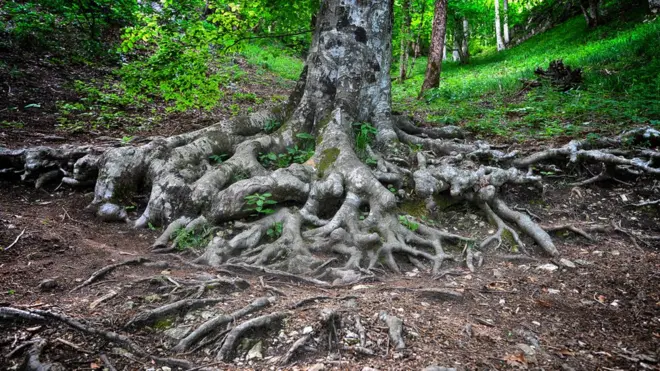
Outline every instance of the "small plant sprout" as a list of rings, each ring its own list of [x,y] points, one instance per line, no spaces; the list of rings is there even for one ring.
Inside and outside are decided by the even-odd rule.
[[[251,195],[245,196],[246,205],[250,205],[254,207],[243,209],[246,211],[255,211],[259,214],[263,214],[266,215],[274,213],[274,210],[268,207],[270,205],[276,205],[278,201],[271,200],[272,194],[270,193],[266,193],[262,194],[258,193],[255,193]]]
[[[273,240],[274,240],[280,237],[282,233],[283,229],[283,223],[281,222],[275,222],[266,232],[269,237]]]
[[[414,232],[419,228],[419,224],[410,220],[408,216],[404,215],[400,215],[398,218],[399,222],[404,226],[410,230]]]
[[[209,160],[214,163],[220,165],[218,164],[222,164],[224,160],[229,156],[225,154],[215,154],[210,156],[209,155]]]

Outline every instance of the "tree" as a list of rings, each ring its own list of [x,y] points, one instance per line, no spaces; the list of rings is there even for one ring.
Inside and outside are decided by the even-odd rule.
[[[380,265],[397,273],[411,264],[424,271],[439,272],[445,260],[463,258],[470,268],[479,251],[510,237],[513,248],[527,252],[519,231],[530,237],[548,256],[560,255],[548,233],[526,214],[510,208],[501,195],[511,185],[541,186],[544,163],[603,163],[603,173],[578,184],[584,185],[614,176],[616,171],[660,173],[654,162],[657,151],[610,150],[614,147],[644,142],[656,146],[660,133],[652,129],[632,130],[614,138],[575,140],[563,146],[521,156],[518,151],[503,153],[484,142],[454,141],[464,136],[457,127],[423,128],[390,111],[392,9],[389,2],[326,0],[321,5],[304,71],[285,106],[232,119],[192,132],[165,138],[158,137],[143,145],[114,147],[88,146],[37,147],[17,150],[0,149],[0,175],[21,173],[21,179],[38,185],[53,179],[74,187],[95,183],[94,198],[89,208],[106,221],[127,220],[125,208],[136,194],[149,193],[149,199],[134,227],[165,226],[163,234],[154,242],[154,252],[170,252],[177,244],[176,230],[193,231],[230,222],[241,232],[226,239],[215,236],[196,263],[215,266],[226,263],[246,263],[248,267],[263,267],[345,284],[377,271]],[[446,196],[475,204],[498,230],[480,242],[445,231],[424,217],[438,213],[436,199]],[[440,0],[434,38],[444,41],[443,18],[445,2]],[[445,253],[446,244],[461,245],[456,254]],[[438,64],[441,60],[441,47],[434,50]]]
[[[600,0],[579,0],[580,7],[589,28],[597,27],[600,21],[600,5],[599,7]]]
[[[409,37],[411,29],[411,25],[410,4],[411,0],[404,0],[402,7],[403,18],[401,26],[400,37],[400,49],[399,72],[399,81],[403,82],[406,78],[407,67],[409,54],[410,44]]]
[[[503,42],[505,46],[508,46],[510,42],[509,27],[508,6],[508,0],[503,0]]]
[[[495,18],[495,31],[497,47],[497,50],[500,51],[505,49],[505,44],[502,35],[500,16],[499,5],[500,0],[494,0]]]
[[[445,40],[447,20],[447,0],[436,0],[435,4],[432,31],[431,42],[425,76],[419,96],[421,98],[427,90],[438,87],[439,83],[442,65],[442,60]]]

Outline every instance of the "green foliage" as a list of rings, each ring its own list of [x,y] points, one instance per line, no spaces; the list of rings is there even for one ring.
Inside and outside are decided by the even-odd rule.
[[[282,123],[278,121],[274,120],[270,120],[265,124],[264,129],[265,133],[268,134],[272,133],[279,129],[282,125]]]
[[[377,129],[368,123],[354,123],[353,127],[355,135],[355,141],[356,151],[359,158],[366,162],[368,158],[367,148],[373,141],[377,133]]]
[[[203,230],[199,231],[190,230],[183,227],[174,231],[174,239],[176,246],[176,250],[182,251],[190,249],[201,248],[205,247],[211,240],[211,236],[208,229],[204,228]]]
[[[120,28],[135,21],[135,14],[139,7],[137,0],[79,0],[75,1],[53,0],[41,0],[37,1],[4,1],[0,7],[0,33],[6,33],[12,43],[23,48],[34,49],[42,49],[60,52],[64,43],[69,48],[69,56],[74,57],[76,53],[88,57],[107,56],[108,49],[102,36],[113,29]]]
[[[414,232],[419,228],[419,224],[410,220],[408,216],[400,215],[398,218],[399,222],[404,226],[410,230]]]
[[[223,163],[224,159],[225,159],[229,156],[226,154],[215,154],[210,156],[209,155],[209,160],[218,165]]]
[[[268,193],[260,194],[261,193],[256,193],[251,195],[245,196],[246,205],[250,205],[254,207],[243,209],[246,211],[255,211],[259,214],[263,214],[266,215],[274,213],[273,209],[269,208],[269,205],[276,205],[278,201],[271,200],[272,194]]]
[[[521,140],[532,138],[583,137],[590,133],[610,135],[634,125],[644,125],[660,118],[660,78],[657,72],[660,68],[660,21],[640,22],[639,18],[604,25],[594,30],[587,30],[583,17],[576,17],[515,47],[499,53],[491,50],[472,58],[470,66],[446,61],[443,65],[441,87],[429,92],[425,100],[418,101],[416,97],[424,75],[425,60],[419,60],[410,78],[404,84],[393,84],[393,110],[412,112],[425,117],[427,122],[439,125],[451,124],[464,126],[480,136],[499,136]],[[571,67],[583,69],[584,82],[579,89],[559,92],[547,85],[523,91],[519,79],[535,79],[534,69],[540,67],[547,68],[549,61],[562,58]]]
[[[280,237],[283,231],[283,223],[281,222],[275,222],[266,232],[268,236],[272,240],[274,240]]]
[[[123,136],[121,139],[121,143],[122,145],[126,145],[135,138],[132,136]]]

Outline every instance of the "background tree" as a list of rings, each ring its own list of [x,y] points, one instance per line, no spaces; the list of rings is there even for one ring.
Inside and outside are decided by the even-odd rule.
[[[447,22],[447,0],[436,0],[434,10],[433,25],[431,38],[431,42],[425,76],[419,96],[422,97],[425,91],[439,86],[440,77],[442,66],[442,61]]]
[[[505,44],[502,35],[500,12],[500,0],[494,0],[495,28],[495,34],[496,38],[497,50],[500,51],[505,49]]]

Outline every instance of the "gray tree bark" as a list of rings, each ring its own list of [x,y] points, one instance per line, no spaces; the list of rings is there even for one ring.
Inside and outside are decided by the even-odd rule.
[[[399,81],[402,82],[406,79],[408,59],[409,57],[410,42],[409,38],[411,23],[410,4],[410,0],[404,0],[402,7],[403,18],[400,32],[401,34],[400,49],[399,72]]]
[[[501,26],[499,4],[500,0],[496,0],[494,1],[495,17],[495,32],[497,48],[498,51],[501,51],[505,49],[505,45],[504,40],[502,36],[502,31]]]
[[[508,46],[510,42],[509,28],[508,19],[508,0],[503,0],[503,42],[505,46]]]

